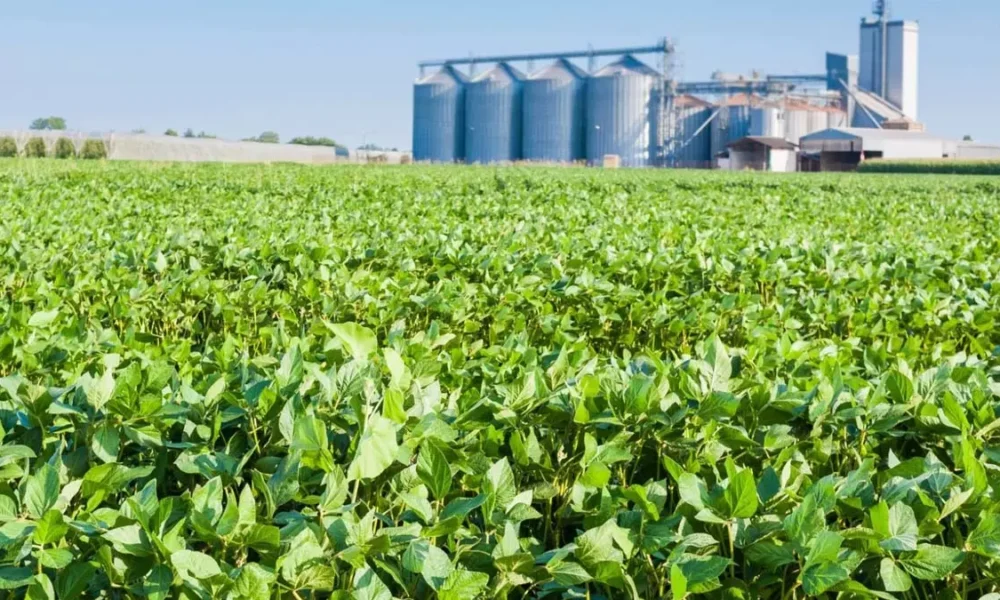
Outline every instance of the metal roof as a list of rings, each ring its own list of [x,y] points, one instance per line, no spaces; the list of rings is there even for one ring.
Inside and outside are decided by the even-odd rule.
[[[944,139],[923,132],[908,130],[876,129],[866,128],[831,128],[806,135],[801,138],[802,141],[857,139],[874,141],[878,140],[935,141],[944,142]]]
[[[651,67],[629,54],[597,71],[593,76],[596,77],[612,77],[620,75],[642,75],[654,77],[659,77],[661,74]]]
[[[565,58],[560,58],[547,67],[529,76],[531,80],[549,79],[566,81],[574,79],[585,79],[588,75],[586,71]]]
[[[709,108],[713,106],[712,103],[699,97],[687,94],[681,94],[674,97],[674,107],[683,108],[697,107],[702,108]]]
[[[446,65],[436,72],[417,80],[418,85],[438,83],[446,84],[454,82],[460,83],[464,83],[468,82],[468,77],[451,65]]]
[[[756,146],[764,146],[771,149],[784,150],[796,150],[797,145],[782,138],[775,137],[755,136],[748,136],[727,144],[727,148],[731,149],[742,150],[750,149]]]
[[[525,75],[521,72],[507,63],[499,63],[493,68],[477,76],[472,80],[473,82],[492,81],[524,81]]]
[[[939,158],[952,154],[956,147],[956,142],[933,136],[923,132],[902,130],[858,128],[831,128],[806,135],[800,138],[800,145],[804,151],[811,152],[825,151],[834,152],[883,152],[885,158]]]
[[[859,88],[852,88],[852,95],[857,102],[866,109],[879,117],[883,120],[890,120],[906,118],[900,110],[877,95]]]
[[[765,101],[763,97],[753,94],[740,93],[728,96],[716,103],[717,106],[750,106],[754,107],[764,105]]]

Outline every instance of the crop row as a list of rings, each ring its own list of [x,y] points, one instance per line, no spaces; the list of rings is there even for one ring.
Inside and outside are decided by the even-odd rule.
[[[988,176],[993,175],[1000,175],[1000,160],[994,159],[938,159],[880,160],[867,161],[859,166],[858,171],[868,173],[924,174],[947,174]]]

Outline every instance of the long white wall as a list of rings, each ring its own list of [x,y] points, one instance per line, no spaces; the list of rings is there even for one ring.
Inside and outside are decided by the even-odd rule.
[[[0,137],[13,137],[20,151],[30,138],[37,137],[42,138],[51,152],[56,140],[64,137],[72,140],[78,151],[87,139],[101,139],[106,143],[109,160],[252,163],[292,162],[307,164],[329,164],[339,162],[383,162],[394,165],[403,162],[406,153],[394,152],[346,151],[324,146],[306,146],[287,144],[276,144],[140,134],[117,134],[89,135],[81,132],[61,131],[0,130]]]

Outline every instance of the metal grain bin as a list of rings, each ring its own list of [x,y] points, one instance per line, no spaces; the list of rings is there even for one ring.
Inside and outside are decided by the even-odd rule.
[[[786,129],[786,111],[778,104],[773,105],[759,106],[750,110],[750,126],[749,135],[764,137],[774,137],[781,138],[785,137]]]
[[[587,130],[586,141],[587,159],[590,164],[601,164],[605,155],[618,155],[622,166],[631,167],[647,166],[653,162],[657,146],[658,107],[660,74],[634,57],[629,55],[597,71],[587,82]]]
[[[728,98],[718,104],[719,115],[711,122],[711,144],[713,157],[726,150],[730,143],[752,134],[752,115],[753,109],[762,105],[762,100],[756,96],[741,93]]]
[[[413,160],[424,161],[447,163],[460,162],[465,158],[465,88],[468,78],[452,66],[445,66],[439,71],[416,82],[414,86],[413,143]]]
[[[523,158],[527,160],[551,162],[568,163],[585,159],[585,132],[586,72],[566,59],[559,59],[549,67],[530,76],[523,84]]]
[[[522,152],[522,96],[523,74],[505,62],[471,80],[466,89],[466,162],[484,164],[520,160]]]
[[[711,146],[711,133],[710,120],[716,112],[712,104],[703,99],[688,95],[678,95],[672,101],[673,118],[675,130],[672,135],[674,141],[670,149],[669,165],[680,168],[712,168]]]

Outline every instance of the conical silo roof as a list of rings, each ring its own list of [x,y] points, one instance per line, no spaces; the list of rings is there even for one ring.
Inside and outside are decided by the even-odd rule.
[[[528,80],[555,80],[566,81],[574,79],[584,79],[588,76],[586,71],[564,58],[560,58],[547,67],[529,76]]]
[[[475,77],[472,81],[474,83],[486,82],[523,81],[526,76],[521,72],[507,63],[500,63],[491,69]]]
[[[643,75],[655,77],[661,76],[656,70],[631,55],[626,55],[620,59],[598,70],[593,76],[596,77],[611,77],[623,75]]]
[[[463,84],[468,82],[468,77],[457,69],[452,65],[446,65],[437,71],[424,77],[418,79],[416,83],[420,85],[446,84],[453,83]]]

